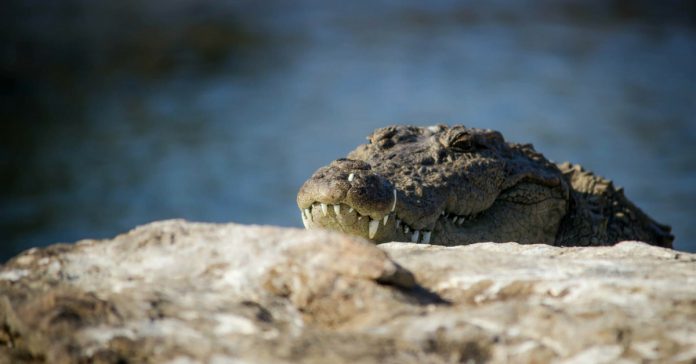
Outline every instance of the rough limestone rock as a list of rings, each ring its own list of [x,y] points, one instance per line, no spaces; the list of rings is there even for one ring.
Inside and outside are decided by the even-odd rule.
[[[360,238],[330,232],[252,226],[203,224],[177,220],[152,223],[110,240],[93,240],[26,251],[0,268],[0,362],[29,363],[131,362],[136,363],[356,363],[394,363],[523,362],[589,363],[696,362],[696,255],[627,241],[612,247],[558,248],[553,246],[486,243],[454,247],[393,243],[376,246]]]

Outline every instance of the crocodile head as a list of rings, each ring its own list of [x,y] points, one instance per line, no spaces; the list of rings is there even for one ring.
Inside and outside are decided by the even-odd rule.
[[[369,142],[358,147],[347,156],[319,169],[302,186],[296,199],[306,228],[327,228],[365,237],[377,242],[406,241],[446,245],[456,245],[481,241],[553,243],[561,221],[569,207],[569,188],[558,168],[534,150],[532,146],[507,143],[497,131],[439,125],[424,128],[409,126],[392,126],[376,130],[368,138]]]

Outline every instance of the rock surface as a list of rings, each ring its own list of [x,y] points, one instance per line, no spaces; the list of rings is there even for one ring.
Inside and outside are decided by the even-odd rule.
[[[696,362],[696,255],[626,241],[613,247],[561,248],[551,246],[483,243],[455,248],[390,242],[376,247],[365,240],[336,233],[267,227],[192,223],[176,220],[149,224],[107,241],[90,240],[30,250],[7,262],[0,271],[0,362],[27,363],[123,362],[182,363],[293,363],[395,363],[530,362],[582,363]]]

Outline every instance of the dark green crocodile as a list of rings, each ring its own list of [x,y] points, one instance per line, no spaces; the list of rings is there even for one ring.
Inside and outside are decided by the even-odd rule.
[[[443,245],[458,245],[479,242],[494,242],[545,243],[555,245],[609,245],[625,240],[637,240],[664,247],[672,247],[673,237],[668,226],[657,223],[626,198],[621,188],[616,188],[612,182],[572,164],[553,164],[529,144],[507,143],[498,131],[439,125],[424,128],[409,126],[390,126],[376,130],[368,137],[369,143],[359,146],[344,159],[339,159],[318,170],[302,186],[296,199],[306,228],[326,228],[366,237],[376,242],[405,241]]]

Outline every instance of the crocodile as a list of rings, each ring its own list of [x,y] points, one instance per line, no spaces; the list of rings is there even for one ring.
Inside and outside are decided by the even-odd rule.
[[[555,164],[534,149],[533,145],[507,142],[500,132],[493,130],[441,125],[426,127],[396,125],[377,129],[368,138],[368,143],[359,146],[346,156],[318,169],[300,188],[296,199],[306,229],[324,228],[361,236],[376,242],[403,241],[450,246],[482,242],[542,243],[559,246],[611,245],[624,240],[636,240],[672,249],[673,236],[670,227],[656,222],[625,197],[623,190],[604,178],[571,163]]]

